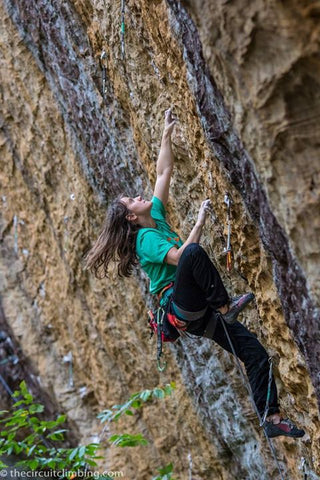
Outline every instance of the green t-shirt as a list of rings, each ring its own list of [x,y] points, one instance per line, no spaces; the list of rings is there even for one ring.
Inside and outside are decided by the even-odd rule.
[[[154,294],[160,291],[162,288],[175,279],[176,266],[167,264],[164,260],[169,250],[174,246],[178,248],[183,245],[179,236],[174,232],[166,221],[166,213],[164,205],[158,197],[153,197],[152,202],[151,216],[156,221],[157,228],[141,228],[138,232],[136,240],[136,252],[141,266],[151,280],[150,285],[150,292]]]

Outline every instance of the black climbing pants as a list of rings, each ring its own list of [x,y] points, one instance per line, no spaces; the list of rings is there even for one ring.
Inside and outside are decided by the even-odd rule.
[[[214,310],[228,303],[229,297],[218,272],[205,251],[199,244],[193,243],[186,247],[181,256],[178,264],[174,286],[173,295],[174,303],[185,310],[192,311],[201,311],[206,305],[210,304]]]
[[[188,332],[198,336],[202,336],[214,310],[226,304],[229,298],[218,272],[202,247],[195,243],[187,246],[179,260],[173,292],[173,301],[184,310],[193,311],[201,311],[207,304],[209,307],[204,317],[198,320],[190,322],[187,329]],[[262,417],[265,409],[268,386],[269,370],[268,354],[256,337],[243,325],[238,321],[231,325],[225,324],[237,355],[244,364],[257,408]],[[220,319],[219,318],[212,339],[228,352],[232,353],[231,348]],[[279,412],[276,384],[272,377],[268,415]]]

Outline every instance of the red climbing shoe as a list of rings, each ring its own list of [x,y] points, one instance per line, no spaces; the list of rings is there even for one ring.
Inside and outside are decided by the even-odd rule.
[[[248,304],[250,302],[254,299],[254,295],[252,293],[249,293],[234,297],[231,298],[231,302],[229,306],[229,311],[225,314],[222,315],[222,317],[226,322],[226,323],[230,324],[234,323],[237,319],[237,318],[240,313]]]
[[[281,419],[280,423],[276,424],[266,421],[265,424],[265,431],[268,437],[271,438],[279,436],[284,436],[298,438],[303,437],[305,433],[304,429],[299,429],[293,422],[288,419]]]

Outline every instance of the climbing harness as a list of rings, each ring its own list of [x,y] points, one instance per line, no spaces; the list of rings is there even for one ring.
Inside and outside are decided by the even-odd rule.
[[[122,59],[125,60],[125,0],[121,0],[121,33],[120,31],[121,39],[121,47]]]
[[[227,244],[223,251],[226,255],[226,264],[228,272],[230,272],[232,268],[232,257],[231,236],[231,206],[232,200],[228,192],[226,192],[224,199],[224,203],[226,203],[227,207]]]
[[[105,66],[106,59],[106,52],[103,50],[100,57],[100,65],[102,72],[102,94],[104,105],[106,102],[106,64]]]
[[[171,282],[161,290],[157,297],[160,306],[155,310],[148,310],[148,321],[151,331],[150,339],[155,333],[157,337],[157,366],[160,373],[166,369],[166,362],[161,359],[163,352],[163,342],[175,342],[181,335],[186,334],[187,323],[180,320],[171,312],[171,305],[172,301],[171,297],[173,290],[173,282]]]
[[[268,436],[264,427],[265,421],[267,414],[269,406],[270,393],[271,389],[272,373],[272,363],[270,358],[269,360],[270,366],[269,370],[269,374],[268,389],[265,410],[264,414],[262,419],[260,414],[255,403],[253,393],[250,384],[246,378],[235,350],[233,343],[231,339],[224,320],[221,314],[217,311],[217,315],[218,315],[222,324],[236,363],[244,384],[247,389],[252,405],[254,409],[259,420],[260,424],[263,428],[263,431],[276,464],[280,475],[281,480],[285,480],[272,442]]]

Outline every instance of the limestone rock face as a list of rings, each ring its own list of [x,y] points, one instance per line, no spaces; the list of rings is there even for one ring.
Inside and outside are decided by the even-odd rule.
[[[145,311],[153,302],[148,293],[148,281],[139,269],[131,279],[99,281],[83,269],[83,256],[99,233],[109,201],[121,192],[151,196],[165,110],[172,104],[178,121],[173,138],[176,159],[168,210],[170,221],[185,240],[193,225],[202,199],[212,199],[216,222],[207,221],[202,243],[217,266],[230,293],[253,290],[257,301],[241,318],[272,355],[282,411],[308,431],[301,441],[277,439],[274,444],[284,478],[318,478],[320,457],[319,442],[320,357],[319,336],[319,113],[320,109],[319,10],[318,2],[253,2],[130,0],[125,2],[125,35],[120,36],[121,16],[120,2],[104,0],[49,1],[4,0],[0,6],[1,30],[0,86],[1,98],[1,258],[0,271],[3,314],[0,325],[20,344],[22,365],[28,365],[39,390],[47,392],[54,408],[67,413],[79,442],[96,441],[102,429],[95,415],[109,406],[124,401],[132,392],[174,380],[178,386],[174,396],[151,406],[110,431],[144,432],[150,446],[120,450],[106,445],[103,470],[122,471],[124,479],[151,479],[157,468],[172,461],[177,479],[267,479],[280,477],[231,356],[208,340],[185,338],[166,348],[167,372],[158,373],[155,360],[155,342],[149,340]],[[228,274],[224,257],[226,212],[225,191],[232,197],[232,238],[234,269]],[[18,374],[6,367],[5,378],[13,389]],[[5,391],[1,391],[1,404],[8,406]]]

